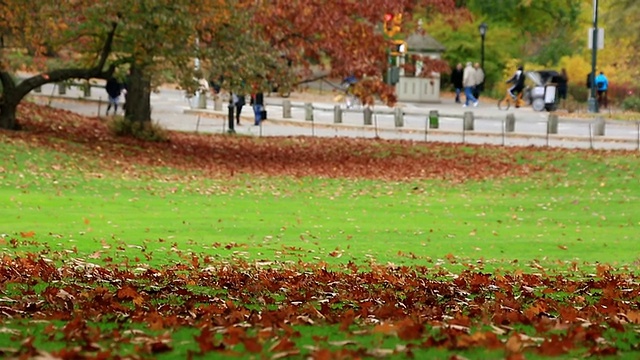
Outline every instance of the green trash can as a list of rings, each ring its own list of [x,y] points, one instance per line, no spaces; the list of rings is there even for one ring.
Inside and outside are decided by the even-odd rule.
[[[439,127],[439,122],[438,111],[436,110],[432,110],[429,114],[429,128],[432,129],[438,129]]]

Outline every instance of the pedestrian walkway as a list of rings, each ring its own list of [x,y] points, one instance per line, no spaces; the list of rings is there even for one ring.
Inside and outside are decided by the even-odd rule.
[[[561,119],[558,125],[557,134],[548,134],[548,112],[536,112],[529,108],[519,109],[515,112],[500,111],[492,104],[481,103],[477,108],[463,109],[450,98],[438,104],[399,103],[396,110],[382,105],[375,105],[371,125],[365,125],[362,109],[343,109],[343,104],[333,101],[334,95],[327,91],[328,96],[323,97],[306,94],[294,94],[289,100],[278,97],[267,97],[265,102],[268,118],[261,126],[253,126],[252,111],[247,107],[243,113],[244,125],[234,127],[235,133],[256,136],[286,136],[359,137],[408,140],[426,142],[432,141],[517,146],[545,146],[579,148],[623,149],[634,150],[640,149],[640,122],[607,121],[607,130],[605,136],[594,136],[593,119]],[[225,102],[217,111],[210,96],[205,109],[199,109],[196,98],[187,98],[181,90],[163,88],[151,95],[152,119],[169,130],[223,133],[229,132],[228,111]],[[67,88],[65,94],[60,94],[54,84],[46,84],[39,93],[32,93],[32,97],[37,102],[91,116],[105,117],[107,96],[104,88],[92,88],[89,94],[79,87]],[[513,113],[517,120],[514,133],[505,131],[507,113]],[[313,102],[313,121],[306,120],[304,107],[307,102],[316,99],[321,101]],[[429,118],[430,111],[439,111],[438,129],[430,127]],[[472,129],[465,128],[464,119],[466,111],[473,111],[474,122]],[[284,118],[282,103],[286,100],[292,103],[291,118]],[[341,122],[335,123],[335,108],[340,108]],[[400,127],[395,116],[396,111],[401,111],[403,120]]]

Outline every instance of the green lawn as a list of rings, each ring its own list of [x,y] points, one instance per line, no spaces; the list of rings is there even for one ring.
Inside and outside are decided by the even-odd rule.
[[[154,258],[148,261],[152,267],[176,260],[176,250],[225,259],[236,257],[258,260],[326,261],[332,263],[359,262],[429,264],[452,255],[464,262],[482,261],[487,266],[508,266],[515,259],[522,265],[532,261],[549,262],[608,263],[615,266],[637,266],[640,259],[638,247],[640,218],[637,214],[640,192],[637,158],[611,157],[584,158],[579,153],[569,154],[556,165],[568,171],[561,173],[535,174],[529,178],[495,180],[452,185],[438,181],[389,182],[366,180],[263,178],[241,175],[230,180],[200,179],[186,182],[184,176],[177,179],[142,169],[139,174],[115,174],[91,168],[99,165],[77,157],[5,146],[1,149],[3,158],[15,157],[14,161],[5,163],[0,194],[3,232],[6,238],[20,238],[20,233],[36,233],[30,240],[45,244],[54,250],[75,248],[82,257],[101,251],[112,257],[133,259],[139,247]],[[113,251],[118,244],[130,247],[125,251]],[[33,250],[22,246],[21,251]]]
[[[94,158],[78,153],[59,153],[16,142],[0,142],[0,243],[5,259],[37,257],[67,265],[73,259],[134,273],[138,269],[163,269],[198,262],[197,269],[186,270],[185,279],[200,274],[206,265],[273,264],[274,268],[326,268],[330,271],[347,272],[352,263],[364,274],[381,266],[392,269],[405,265],[417,272],[432,271],[427,278],[453,277],[468,270],[482,274],[548,273],[551,280],[559,274],[578,280],[592,273],[608,274],[600,265],[609,264],[615,272],[636,276],[640,267],[640,178],[637,153],[558,151],[557,156],[537,158],[534,148],[522,161],[538,165],[543,161],[548,170],[521,177],[457,183],[437,180],[410,180],[403,182],[345,179],[270,177],[241,174],[232,178],[210,179],[193,172],[141,167],[125,174],[111,171],[107,158]],[[296,344],[303,349],[301,355],[313,353],[320,359],[324,355],[315,345],[337,351],[350,345],[351,340],[367,348],[406,346],[412,341],[399,341],[395,333],[358,320],[358,329],[375,329],[361,336],[343,336],[333,323],[310,326],[295,323]],[[50,350],[81,343],[58,335],[42,336],[48,325],[5,316],[0,328],[18,330],[21,339],[32,333],[36,338],[36,345]],[[435,345],[429,350],[415,348],[413,354],[444,359],[457,352],[472,359],[502,358],[504,351],[486,346],[491,341],[483,338],[479,346],[462,347],[456,352]],[[176,327],[172,339],[173,351],[162,356],[180,358],[198,350],[194,337],[202,333],[195,327]],[[27,284],[0,283],[0,297],[19,293],[39,295],[53,284],[41,278]],[[85,319],[103,332],[114,326],[118,331],[147,328],[146,323],[113,317]],[[185,280],[190,296],[163,298],[156,305],[190,302],[193,291],[224,298],[226,294]],[[637,358],[639,350],[627,344],[638,343],[637,324],[627,328],[628,333],[619,343],[619,358]],[[255,312],[265,306],[262,296],[246,294],[247,299],[227,298]],[[536,293],[561,308],[564,300],[547,294],[540,283]],[[139,349],[130,340],[111,351],[126,353]],[[585,297],[594,304],[608,291],[605,286]],[[81,277],[72,277],[67,286],[88,281],[87,289],[98,285]],[[232,355],[260,357],[237,345]],[[273,289],[273,308],[287,300]],[[352,305],[348,302],[332,303],[339,312]],[[16,348],[15,342],[5,337],[0,346]],[[110,282],[105,288],[115,293],[122,285]],[[622,333],[610,332],[607,339],[615,343]],[[634,315],[638,308],[638,296],[627,312]],[[137,292],[149,293],[146,277]],[[68,320],[49,323],[60,331]],[[523,324],[523,331],[535,335],[532,324]],[[486,320],[470,324],[477,330],[487,325]],[[563,353],[583,356],[580,348]],[[533,307],[537,297],[532,296],[525,307]],[[394,356],[403,358],[407,353],[405,347]],[[259,327],[249,335],[261,339]],[[122,295],[122,300],[135,300],[135,295]],[[369,353],[362,356],[392,355],[381,350],[381,354]],[[568,293],[566,301],[580,301]],[[159,338],[165,331],[149,331]],[[398,290],[401,298],[409,295]]]

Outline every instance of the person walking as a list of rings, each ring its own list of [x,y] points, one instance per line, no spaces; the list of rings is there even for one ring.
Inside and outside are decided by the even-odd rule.
[[[457,103],[461,103],[460,99],[460,95],[463,90],[463,68],[461,63],[458,63],[451,73],[451,81],[454,88],[455,94],[455,102]]]
[[[245,101],[245,95],[241,94],[232,93],[232,102],[235,107],[235,111],[236,123],[237,125],[241,125],[240,121],[240,117],[242,109],[246,102]]]
[[[598,76],[595,77],[595,82],[597,93],[598,106],[606,108],[608,107],[608,101],[607,97],[608,85],[609,85],[607,77],[605,76],[603,72],[600,72]]]
[[[565,104],[568,90],[568,76],[565,68],[562,68],[561,71],[560,75],[557,80],[558,100],[562,103],[562,107],[564,107],[564,102]]]
[[[463,107],[467,107],[472,102],[474,107],[477,107],[479,103],[477,99],[473,95],[473,89],[475,85],[475,70],[473,67],[471,62],[467,62],[466,66],[463,73],[463,83],[465,94],[465,104],[463,104]]]
[[[263,120],[262,117],[263,112],[264,108],[264,97],[262,92],[258,92],[254,94],[253,94],[251,98],[251,104],[253,108],[255,117],[255,121],[254,125],[260,125],[261,121]]]
[[[484,90],[484,86],[485,76],[484,70],[481,68],[479,63],[475,63],[474,65],[475,73],[474,75],[475,79],[475,84],[473,92],[474,97],[478,100],[479,100],[480,93]]]
[[[108,79],[106,84],[105,89],[108,95],[108,105],[106,111],[106,115],[109,116],[109,111],[113,106],[114,110],[113,115],[116,115],[118,109],[119,99],[122,92],[122,84],[113,76]]]

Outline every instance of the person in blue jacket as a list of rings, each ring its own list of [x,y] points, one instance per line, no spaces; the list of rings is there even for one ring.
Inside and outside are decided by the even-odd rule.
[[[607,90],[608,92],[608,80],[602,71],[601,71],[597,77],[596,75],[595,82],[597,93],[597,98],[599,107],[608,108]]]

